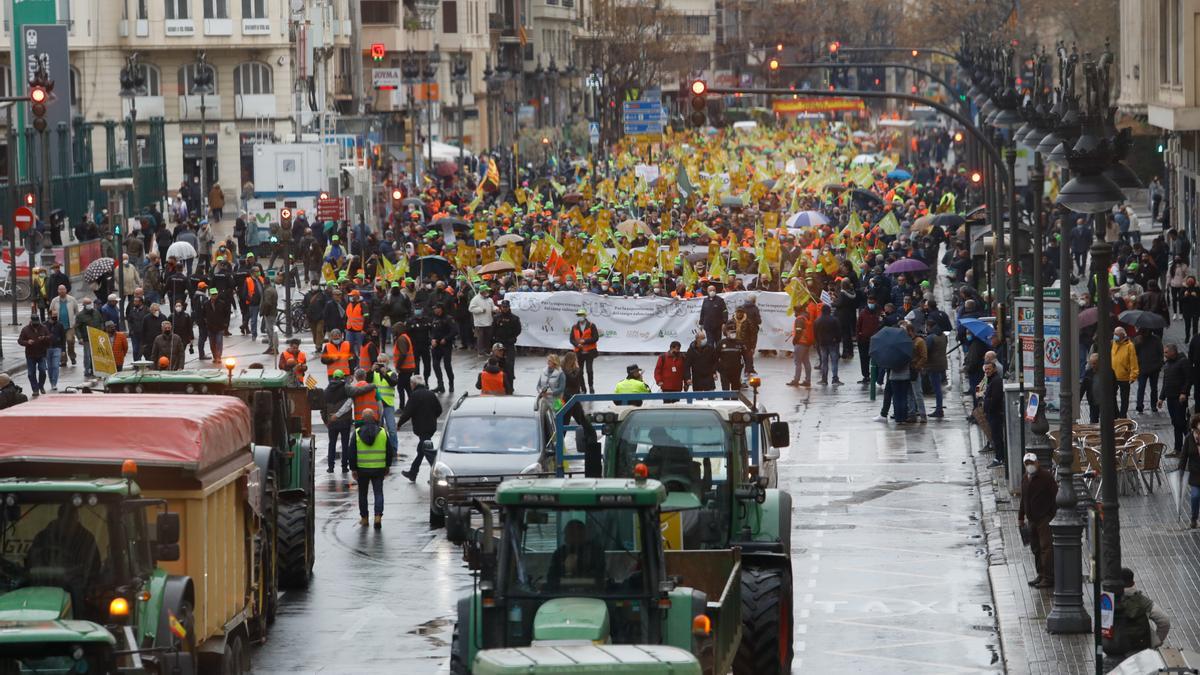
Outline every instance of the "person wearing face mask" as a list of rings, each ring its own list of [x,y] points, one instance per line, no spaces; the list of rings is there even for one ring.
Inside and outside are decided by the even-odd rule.
[[[84,368],[86,377],[94,377],[93,366],[90,343],[87,330],[89,328],[103,329],[103,319],[98,310],[93,308],[92,299],[85,297],[82,301],[82,306],[75,318],[75,337],[83,344],[84,352]]]
[[[1035,453],[1026,453],[1023,457],[1024,472],[1022,479],[1018,517],[1018,525],[1024,529],[1028,518],[1028,535],[1029,545],[1034,558],[1037,577],[1029,582],[1030,586],[1043,589],[1054,587],[1054,574],[1053,551],[1050,524],[1056,512],[1057,482],[1051,472],[1042,467]]]
[[[133,359],[136,360],[140,359],[143,352],[142,333],[142,326],[148,313],[148,308],[144,301],[144,296],[140,293],[140,289],[135,289],[132,299],[125,312],[125,323],[127,327],[132,349]],[[159,329],[155,328],[153,335],[157,335]]]
[[[856,321],[855,333],[860,366],[861,379],[857,382],[864,385],[870,381],[870,339],[882,328],[882,319],[877,300],[873,297],[869,297],[865,306],[859,311]]]
[[[1113,332],[1111,351],[1111,362],[1115,380],[1116,390],[1113,395],[1117,397],[1117,417],[1126,418],[1128,413],[1131,384],[1139,378],[1139,365],[1135,347],[1128,338],[1124,327],[1117,326]]]
[[[504,364],[505,371],[511,380],[515,382],[514,362],[517,354],[515,344],[522,330],[522,324],[519,317],[512,313],[509,300],[500,301],[500,312],[493,317],[493,339],[503,345],[506,356]]]
[[[195,352],[194,342],[195,340],[193,319],[185,310],[185,306],[181,303],[176,303],[170,318],[174,333],[181,339],[191,354]]]
[[[158,303],[152,303],[148,314],[144,317],[139,330],[142,352],[138,354],[139,357],[149,359],[152,352],[154,343],[161,332],[161,325],[165,318]]]
[[[707,340],[710,345],[716,347],[721,340],[722,329],[728,319],[728,311],[724,299],[717,295],[715,286],[711,285],[706,288],[706,296],[702,303],[700,312],[699,323],[705,334]]]
[[[17,343],[25,349],[27,372],[33,398],[45,393],[45,385],[47,378],[47,354],[53,342],[52,335],[36,313],[31,313],[28,324],[21,329]]]
[[[174,334],[171,321],[162,320],[160,324],[160,334],[154,339],[149,357],[152,362],[158,363],[160,359],[166,358],[169,364],[168,370],[183,370],[185,358],[184,349],[184,342],[179,335]]]
[[[37,312],[40,322],[45,322],[50,299],[50,294],[46,270],[41,267],[36,267],[31,292],[32,310]]]
[[[1184,323],[1185,343],[1190,343],[1193,337],[1199,334],[1198,327],[1200,323],[1200,287],[1195,276],[1189,275],[1185,280],[1179,292],[1179,311]]]
[[[576,313],[578,318],[576,324],[571,328],[570,339],[580,365],[586,377],[588,390],[595,394],[593,364],[598,354],[597,344],[600,335],[597,327],[587,317],[587,310],[581,307]]]

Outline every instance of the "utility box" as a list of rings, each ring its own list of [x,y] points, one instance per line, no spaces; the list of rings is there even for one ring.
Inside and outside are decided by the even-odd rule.
[[[1024,412],[1028,393],[1022,390],[1022,386],[1017,382],[1004,382],[1005,425],[1005,448],[997,448],[996,453],[1004,452],[1008,468],[1008,485],[1010,494],[1017,494],[1020,488],[1023,469],[1022,458],[1024,453],[1023,434],[1025,425]]]
[[[327,188],[326,167],[326,156],[332,157],[333,153],[327,146],[314,143],[282,143],[278,144],[259,144],[255,146],[254,169],[254,181],[256,196],[268,197],[316,194]]]

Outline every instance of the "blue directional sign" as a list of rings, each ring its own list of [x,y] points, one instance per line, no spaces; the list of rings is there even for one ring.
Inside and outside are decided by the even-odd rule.
[[[624,134],[632,136],[661,136],[666,122],[666,116],[660,100],[637,100],[623,102],[622,118]]]

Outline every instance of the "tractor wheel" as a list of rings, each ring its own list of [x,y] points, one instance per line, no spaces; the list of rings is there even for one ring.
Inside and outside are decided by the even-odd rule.
[[[308,523],[308,500],[302,499],[280,504],[277,521],[277,570],[279,586],[290,589],[307,587],[311,570],[310,539]]]
[[[445,527],[445,514],[436,512],[431,508],[429,511],[429,525],[430,529],[439,529]]]
[[[461,641],[459,624],[456,621],[453,631],[452,636],[450,662],[450,671],[451,675],[466,675],[470,672],[463,653],[463,646]]]
[[[733,672],[737,675],[782,675],[791,672],[793,652],[792,639],[792,592],[790,578],[784,569],[743,567],[741,593],[742,617],[742,638],[735,658]]]
[[[221,675],[241,675],[245,672],[244,665],[244,654],[242,637],[238,633],[228,637],[222,657],[220,671]]]

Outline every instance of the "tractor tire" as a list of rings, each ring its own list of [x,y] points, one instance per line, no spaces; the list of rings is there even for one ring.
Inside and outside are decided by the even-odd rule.
[[[310,531],[308,525],[308,499],[301,499],[280,504],[277,519],[277,570],[279,586],[288,589],[304,588],[309,584],[312,566]]]
[[[241,675],[245,672],[244,663],[245,657],[241,635],[235,633],[227,639],[224,651],[222,655],[220,671],[221,675]]]
[[[429,512],[429,529],[439,529],[444,527],[446,518],[444,513],[438,513],[430,509]]]
[[[466,675],[470,672],[464,655],[462,651],[463,646],[461,641],[459,624],[456,621],[452,634],[450,662],[449,667],[451,675]]]
[[[792,593],[790,577],[784,569],[743,567],[741,593],[742,615],[742,637],[735,657],[733,671],[736,675],[783,675],[791,672],[793,654],[792,635]]]

